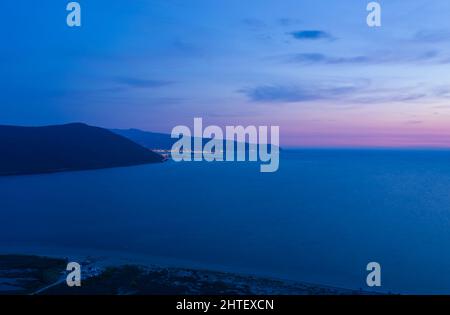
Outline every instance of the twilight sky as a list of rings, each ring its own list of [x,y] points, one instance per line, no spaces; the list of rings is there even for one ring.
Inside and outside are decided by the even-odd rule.
[[[66,1],[43,0],[33,1],[2,0],[0,4],[0,69],[0,124],[39,125],[73,122],[78,121],[110,128],[138,128],[151,131],[170,132],[175,125],[192,125],[194,117],[203,117],[204,124],[231,125],[279,125],[282,146],[316,146],[450,147],[450,0],[399,0],[379,1],[382,6],[382,28],[369,28],[366,23],[368,0],[137,0],[80,0],[82,11],[82,28],[69,28],[66,24]]]

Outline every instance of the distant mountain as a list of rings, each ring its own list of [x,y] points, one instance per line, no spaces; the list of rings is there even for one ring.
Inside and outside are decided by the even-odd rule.
[[[157,133],[144,131],[137,129],[111,129],[111,131],[117,134],[125,137],[149,149],[160,150],[171,150],[172,146],[175,142],[180,139],[172,138],[170,134]],[[203,145],[212,139],[202,138]],[[247,142],[246,144],[246,150],[250,149]],[[224,151],[226,149],[226,145],[224,140],[224,147]],[[269,148],[271,147],[269,144]]]
[[[170,150],[172,146],[178,139],[173,139],[170,134],[157,133],[144,131],[137,129],[110,129],[110,131],[127,138],[149,149]]]
[[[25,127],[0,125],[0,175],[28,174],[63,171],[92,169],[127,166],[150,163],[163,162],[162,156],[145,148],[130,140],[106,129],[94,127],[79,123],[39,127]]]

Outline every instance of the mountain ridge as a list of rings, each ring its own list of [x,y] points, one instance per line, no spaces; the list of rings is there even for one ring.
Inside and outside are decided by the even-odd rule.
[[[149,149],[160,150],[164,150],[171,151],[173,144],[179,140],[178,138],[171,138],[170,134],[146,131],[139,129],[133,128],[128,129],[108,129],[117,134],[127,138]],[[234,142],[235,146],[238,142],[237,141],[227,140],[223,140],[223,148],[226,149],[226,142]],[[202,145],[211,140],[210,138],[202,138]],[[249,150],[249,145],[247,141],[245,144],[245,151]],[[192,142],[195,137],[190,137]],[[272,146],[270,143],[268,146],[270,149]]]

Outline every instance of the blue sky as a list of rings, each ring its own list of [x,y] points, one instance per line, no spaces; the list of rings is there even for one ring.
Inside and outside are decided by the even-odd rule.
[[[147,0],[79,1],[82,8],[82,28],[69,28],[66,24],[66,1],[4,1],[0,3],[2,48],[0,52],[2,74],[0,78],[1,100],[1,124],[40,125],[79,121],[111,128],[138,128],[169,133],[175,125],[192,123],[194,117],[203,117],[206,124],[259,124],[280,126],[282,144],[303,146],[448,146],[450,130],[450,18],[450,1],[399,0],[379,1],[382,6],[382,27],[370,29],[366,24],[366,0],[331,1],[267,0]]]

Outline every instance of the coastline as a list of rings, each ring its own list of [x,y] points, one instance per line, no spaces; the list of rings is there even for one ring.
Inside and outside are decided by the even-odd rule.
[[[242,273],[223,269],[195,266],[188,267],[184,264],[179,264],[172,262],[163,263],[160,259],[153,259],[148,256],[146,261],[135,257],[116,257],[108,255],[84,255],[73,252],[69,255],[64,255],[55,251],[39,252],[35,250],[23,251],[10,251],[0,249],[0,294],[48,294],[52,295],[79,294],[98,294],[103,295],[130,294],[159,295],[163,294],[204,295],[218,295],[222,294],[235,295],[378,295],[384,293],[351,289],[299,281],[286,280],[268,276]],[[68,287],[65,282],[67,272],[65,268],[68,261],[77,261],[82,267],[82,287]],[[40,260],[38,268],[33,267],[33,260]],[[43,275],[35,277],[34,282],[29,273]],[[15,262],[8,266],[5,262],[10,262]],[[48,261],[48,266],[41,261]]]

